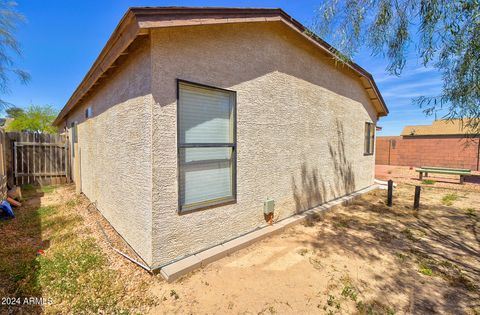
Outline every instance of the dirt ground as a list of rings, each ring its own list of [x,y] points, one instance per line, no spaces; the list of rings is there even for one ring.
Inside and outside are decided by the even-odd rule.
[[[470,176],[465,176],[465,183],[462,185],[459,184],[459,175],[451,175],[430,173],[428,177],[422,179],[433,182],[433,184],[428,184],[428,185],[456,190],[480,192],[480,171],[472,171]],[[414,185],[425,185],[425,182],[419,180],[419,174],[415,171],[416,167],[385,165],[375,165],[375,178],[382,180],[387,180],[391,179],[395,182],[407,183]]]
[[[173,284],[156,282],[150,291],[162,301],[151,313],[173,313],[212,314],[221,313],[244,314],[349,314],[353,313],[368,314],[480,314],[479,284],[480,280],[480,214],[477,207],[480,202],[480,193],[461,193],[451,206],[445,206],[442,200],[445,195],[452,194],[450,190],[425,188],[422,195],[422,205],[420,211],[412,210],[413,186],[400,185],[395,192],[395,206],[391,208],[385,206],[385,191],[375,191],[347,206],[338,207],[320,217],[312,218],[304,224],[293,227],[281,234],[271,237],[193,273]]]
[[[101,296],[105,300],[94,309],[97,314],[105,305],[110,307],[110,312],[164,314],[387,314],[480,314],[480,193],[459,188],[455,190],[426,185],[422,190],[421,207],[419,211],[412,209],[414,186],[400,182],[394,194],[394,206],[390,208],[385,205],[386,191],[379,190],[371,192],[345,206],[340,206],[288,229],[194,272],[170,284],[164,281],[160,275],[150,275],[113,251],[100,228],[101,226],[116,247],[130,254],[135,255],[84,197],[75,197],[73,187],[61,187],[40,197],[42,207],[61,204],[65,215],[72,212],[81,219],[78,227],[70,227],[76,236],[95,239],[100,252],[108,262],[100,272],[85,276],[96,281],[99,274],[110,277],[98,280],[119,287],[104,294],[101,286],[82,283],[81,292],[64,301],[51,284],[74,280],[55,279],[55,274],[50,274],[41,291],[41,295],[57,294],[54,305],[43,307],[44,313],[57,313],[74,302],[83,306],[82,313],[92,313],[91,300],[82,301],[82,296]],[[61,251],[56,238],[50,237],[50,247],[45,249],[44,263],[54,256],[50,251]],[[77,200],[72,208],[67,207],[71,200]],[[43,238],[54,232],[49,231]]]

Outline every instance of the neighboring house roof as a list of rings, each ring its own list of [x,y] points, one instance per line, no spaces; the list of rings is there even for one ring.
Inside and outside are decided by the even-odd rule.
[[[11,123],[14,119],[15,118],[7,117],[5,118],[0,118],[0,127],[1,129],[5,129],[9,123]]]
[[[405,126],[400,136],[416,136],[439,135],[463,135],[472,133],[473,131],[471,128],[467,127],[468,120],[455,119],[453,120],[437,120],[432,123],[432,125],[419,125]]]
[[[244,8],[202,8],[180,7],[141,7],[137,8],[129,8],[116,28],[107,43],[86,75],[55,120],[53,125],[59,125],[69,112],[86,96],[91,92],[95,85],[99,85],[99,80],[107,76],[107,72],[121,62],[122,56],[128,54],[128,48],[137,37],[148,35],[150,29],[178,26],[185,26],[253,22],[283,22],[313,43],[327,55],[339,59],[337,50],[320,38],[309,32],[307,28],[280,9]],[[388,114],[388,109],[371,74],[354,62],[344,62],[348,67],[357,74],[363,85],[379,116],[384,116]]]

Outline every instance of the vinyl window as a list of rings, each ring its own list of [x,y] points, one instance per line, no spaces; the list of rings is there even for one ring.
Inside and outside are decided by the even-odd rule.
[[[373,155],[374,151],[375,131],[375,126],[373,123],[367,122],[365,124],[365,129],[364,150],[364,154],[367,155]]]
[[[186,82],[178,81],[178,153],[179,183],[179,213],[184,213],[229,203],[235,202],[236,196],[236,125],[235,116],[236,96],[235,92]]]

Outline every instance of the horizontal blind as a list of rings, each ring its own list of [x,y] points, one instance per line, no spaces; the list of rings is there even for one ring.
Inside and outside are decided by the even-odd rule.
[[[227,92],[203,88],[182,84],[180,91],[180,133],[179,137],[180,143],[228,143],[232,142],[231,122],[232,105],[230,94]]]
[[[180,82],[179,87],[179,146],[179,197],[181,206],[218,201],[233,197],[233,152],[234,148],[233,139],[233,115],[234,99],[231,92],[202,87]],[[201,143],[202,147],[194,146]]]
[[[203,202],[232,196],[232,148],[227,147],[225,148],[186,148],[180,150],[180,200],[182,204],[189,204]]]

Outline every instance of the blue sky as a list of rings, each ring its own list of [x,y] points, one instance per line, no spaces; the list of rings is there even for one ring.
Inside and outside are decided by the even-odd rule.
[[[18,28],[17,37],[22,46],[23,56],[16,61],[19,67],[29,72],[32,78],[28,85],[22,85],[12,78],[11,93],[2,96],[4,100],[20,107],[26,107],[31,104],[49,104],[60,110],[89,69],[128,7],[133,6],[218,6],[241,7],[280,7],[306,26],[311,24],[321,0],[308,0],[296,1],[229,0],[207,1],[148,1],[144,0],[130,1],[126,0],[40,1],[18,1],[18,9],[28,20]],[[390,116],[381,119],[379,124],[384,130],[378,135],[398,135],[406,124],[430,124],[434,117],[426,117],[419,108],[411,104],[411,98],[422,95],[437,95],[441,89],[441,76],[433,69],[427,69],[418,64],[412,52],[402,77],[389,76],[385,71],[386,61],[378,57],[371,57],[365,49],[354,60],[373,75],[390,111]]]

